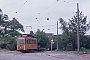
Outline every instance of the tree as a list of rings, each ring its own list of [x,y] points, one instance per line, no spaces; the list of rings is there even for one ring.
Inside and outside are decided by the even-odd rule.
[[[16,37],[12,37],[11,35],[5,35],[3,39],[4,40],[0,40],[0,48],[11,50],[16,50],[17,46],[16,39]]]
[[[0,8],[0,21],[2,18],[2,10]]]
[[[37,31],[35,34],[35,38],[36,37],[38,41],[38,46],[39,44],[41,48],[47,48],[48,47],[49,39],[46,35],[45,32],[38,30]]]
[[[5,48],[3,49],[7,48],[5,49],[15,50],[16,48],[16,37],[22,33],[19,33],[20,30],[24,32],[23,25],[22,24],[18,22],[16,18],[14,18],[11,20],[10,21],[8,15],[5,14],[3,15],[4,14],[0,15],[0,27],[5,27],[5,29],[1,30],[0,31],[1,34],[0,35],[0,48]],[[1,9],[0,11],[3,13]],[[2,30],[4,33],[2,34]],[[1,37],[1,35],[3,35],[3,37]],[[6,20],[7,20],[7,21],[6,22]]]
[[[59,36],[55,35],[51,38],[53,38],[53,42],[54,42],[52,49],[53,47],[53,50],[57,49],[57,40],[58,42],[58,49],[62,50],[62,45],[61,40],[62,42],[61,37],[62,36],[58,35]]]
[[[0,17],[2,17],[0,20],[0,26],[5,27],[6,31],[7,29],[15,31],[20,30],[24,32],[23,26],[20,22],[19,24],[19,20],[18,22],[16,18],[14,18],[11,20],[9,20],[9,18],[7,14],[2,15],[4,14],[2,14]],[[3,13],[1,9],[0,10],[2,13]],[[6,22],[6,20],[7,20],[7,21]]]
[[[9,21],[3,21],[3,23],[1,25],[5,27],[4,31],[5,30],[5,34],[10,34],[14,36],[18,36],[18,34],[20,34],[18,31],[20,31],[20,30],[24,32],[23,25],[18,22],[16,18],[13,18],[12,20],[9,20]],[[13,34],[14,34],[14,35]]]
[[[20,30],[24,32],[23,25],[18,22],[16,18],[14,18],[10,21],[9,22],[9,26],[8,26],[11,30],[15,31],[13,30]]]
[[[90,28],[90,21],[87,25],[87,20],[86,22],[87,16],[83,16],[85,15],[81,13],[83,12],[80,12],[79,17],[79,31],[80,35],[84,35]],[[78,19],[76,14],[72,19],[69,19],[69,24],[68,22],[69,27],[69,31],[70,30],[75,33],[77,32],[77,24],[78,22],[77,21]]]
[[[73,50],[74,50],[78,47],[76,46],[77,42],[76,44],[77,40],[75,37],[77,37],[77,25],[78,21],[77,23],[78,18],[76,14],[72,19],[69,19],[69,22],[64,21],[62,18],[59,19],[61,24],[61,28],[63,31],[65,33],[69,36],[71,37],[69,38],[72,42]],[[83,15],[81,11],[79,14],[79,31],[80,37],[85,35],[86,33],[90,28],[90,21],[88,24],[86,20],[87,18],[87,16],[84,16],[84,13]],[[80,41],[82,41],[81,38]]]

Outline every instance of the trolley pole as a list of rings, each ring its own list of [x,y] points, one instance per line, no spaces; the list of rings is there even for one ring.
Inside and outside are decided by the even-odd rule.
[[[80,48],[80,42],[79,31],[79,25],[80,27],[79,22],[79,6],[77,2],[77,50],[79,54]]]
[[[57,51],[58,49],[58,20],[57,22]]]

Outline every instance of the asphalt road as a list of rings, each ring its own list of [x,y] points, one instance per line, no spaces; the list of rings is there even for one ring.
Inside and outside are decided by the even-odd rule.
[[[74,55],[62,53],[55,53],[47,51],[45,52],[29,53],[23,53],[15,51],[0,51],[0,60],[90,60],[90,58],[84,58]]]

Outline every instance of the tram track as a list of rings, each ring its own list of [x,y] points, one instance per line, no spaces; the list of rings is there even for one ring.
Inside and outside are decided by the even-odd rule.
[[[17,53],[13,55],[13,59],[15,60],[15,58],[17,55],[21,55],[19,56],[24,59],[23,55],[25,54],[21,52],[22,53],[18,52]]]

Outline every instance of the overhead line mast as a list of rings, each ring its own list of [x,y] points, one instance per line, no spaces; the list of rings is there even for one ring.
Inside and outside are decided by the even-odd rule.
[[[80,27],[79,20],[79,6],[77,2],[77,50],[79,54],[80,50],[80,42],[79,31],[79,25]]]

